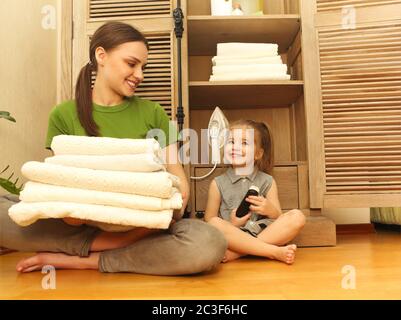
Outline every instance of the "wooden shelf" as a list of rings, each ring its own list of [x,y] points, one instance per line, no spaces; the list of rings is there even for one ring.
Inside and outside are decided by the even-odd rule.
[[[217,106],[228,108],[266,107],[276,107],[289,106],[294,103],[303,94],[303,81],[293,80],[286,80],[282,81],[269,81],[239,82],[235,81],[223,82],[195,81],[189,82],[189,103],[191,109],[206,109],[213,108]]]
[[[217,43],[226,42],[244,42],[267,43],[277,43],[279,46],[279,52],[282,53],[286,52],[293,42],[300,28],[300,15],[288,14],[282,15],[244,16],[237,17],[237,16],[222,17],[216,16],[188,16],[188,32],[189,56],[200,55],[212,56],[216,55]]]

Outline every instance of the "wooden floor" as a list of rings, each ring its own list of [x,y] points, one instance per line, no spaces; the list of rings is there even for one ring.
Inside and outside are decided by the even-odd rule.
[[[41,285],[44,275],[39,272],[28,274],[18,274],[15,270],[16,262],[29,254],[15,253],[0,257],[0,299],[401,299],[401,233],[388,231],[382,231],[376,234],[354,235],[344,235],[338,237],[337,247],[311,248],[298,248],[296,263],[292,266],[287,266],[281,263],[257,258],[244,258],[237,261],[221,265],[213,272],[195,276],[166,277],[131,274],[102,274],[96,271],[80,271],[58,270],[56,274],[56,290],[44,290]],[[343,277],[342,268],[347,265],[355,266],[356,274],[356,289],[343,289],[341,285]]]

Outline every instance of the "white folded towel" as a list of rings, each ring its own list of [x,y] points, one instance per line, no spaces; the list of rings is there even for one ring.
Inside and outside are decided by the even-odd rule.
[[[54,137],[51,144],[51,149],[54,151],[55,155],[105,155],[128,154],[132,154],[149,153],[154,154],[160,157],[160,144],[154,139],[126,139],[103,137],[92,137],[68,135],[60,135]]]
[[[291,76],[290,75],[280,74],[268,74],[261,72],[254,72],[250,73],[231,73],[220,75],[212,75],[209,80],[209,81],[213,82],[214,81],[246,81],[244,80],[252,81],[275,80],[290,80]]]
[[[20,194],[20,200],[26,203],[33,202],[72,202],[77,203],[103,205],[117,207],[123,207],[131,209],[146,210],[155,211],[169,209],[181,209],[183,203],[182,196],[176,188],[173,188],[173,194],[171,198],[167,199],[163,199],[155,197],[131,194],[91,190],[66,187],[40,183],[30,181],[25,184],[23,189]]]
[[[172,195],[172,186],[179,188],[180,183],[179,178],[167,172],[150,172],[146,173],[140,172],[111,171],[69,167],[60,165],[31,161],[24,164],[21,169],[22,174],[28,179],[34,181],[49,184],[84,189],[134,194],[164,198],[170,198]]]
[[[233,65],[256,64],[282,64],[283,62],[281,56],[278,56],[280,55],[268,57],[270,56],[258,57],[252,57],[245,55],[236,57],[231,57],[221,56],[223,57],[216,56],[212,58],[212,62],[214,66]]]
[[[57,164],[66,166],[101,170],[120,171],[144,172],[165,171],[166,169],[160,158],[153,154],[149,153],[144,154],[110,155],[59,155],[51,157],[45,159],[45,163]]]
[[[248,64],[246,65],[232,65],[214,66],[212,67],[213,75],[223,75],[231,73],[248,73],[257,72],[261,73],[263,72],[267,74],[287,74],[287,65],[283,64]]]
[[[262,54],[266,56],[274,56],[278,55],[278,44],[262,43],[243,43],[233,42],[231,43],[217,43],[217,56],[237,56],[247,54],[253,56]]]
[[[153,211],[136,210],[125,208],[88,204],[83,204],[64,202],[42,202],[28,203],[20,202],[10,207],[9,211],[9,215],[14,222],[21,226],[28,226],[40,219],[57,218],[64,218],[68,217],[85,220],[90,220],[112,225],[166,229],[168,228],[172,218],[173,210]],[[123,231],[120,227],[116,231]]]

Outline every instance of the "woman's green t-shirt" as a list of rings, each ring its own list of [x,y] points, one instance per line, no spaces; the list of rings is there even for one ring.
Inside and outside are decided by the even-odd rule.
[[[93,103],[93,118],[99,128],[100,136],[104,137],[121,138],[142,139],[146,138],[149,130],[156,129],[161,129],[165,136],[165,141],[155,136],[155,139],[158,140],[162,148],[170,144],[175,142],[179,139],[176,127],[170,119],[163,108],[157,103],[134,96],[125,100],[121,104],[114,106],[103,106]],[[70,135],[87,136],[87,135],[79,120],[75,100],[69,100],[54,107],[50,114],[48,128],[46,143],[46,148],[50,149],[51,143],[54,136],[61,135]]]

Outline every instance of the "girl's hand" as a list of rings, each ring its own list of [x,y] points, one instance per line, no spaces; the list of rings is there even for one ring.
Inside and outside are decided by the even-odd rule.
[[[250,211],[254,212],[258,214],[270,217],[270,215],[275,216],[277,209],[272,202],[268,199],[262,196],[250,196],[245,199],[250,203],[251,203],[250,207]]]
[[[251,216],[251,214],[250,212],[246,215],[240,218],[236,216],[236,213],[237,209],[233,209],[231,212],[230,217],[230,221],[233,225],[237,227],[241,227],[244,226]]]

